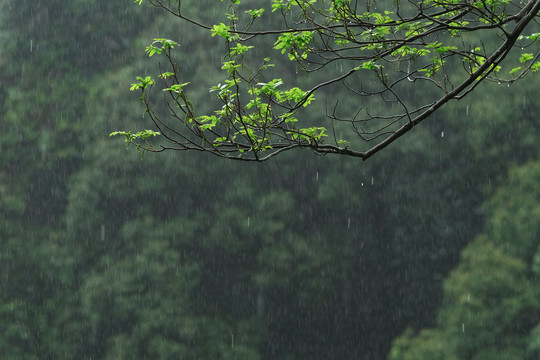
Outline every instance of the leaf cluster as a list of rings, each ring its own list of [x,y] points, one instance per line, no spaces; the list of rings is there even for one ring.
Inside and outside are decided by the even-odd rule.
[[[228,6],[224,21],[209,26],[185,15],[179,1],[177,8],[160,1],[151,4],[164,8],[179,19],[209,31],[211,37],[221,37],[226,49],[222,64],[225,79],[211,88],[223,106],[211,114],[197,115],[186,92],[176,92],[189,82],[178,80],[188,75],[180,73],[170,50],[178,43],[158,37],[146,50],[149,56],[164,55],[169,69],[159,76],[164,80],[164,90],[171,93],[170,116],[178,121],[174,125],[152,110],[146,95],[141,98],[152,121],[172,145],[168,149],[185,150],[194,149],[233,159],[264,161],[284,151],[296,148],[308,148],[319,154],[332,153],[359,157],[366,159],[396,140],[450,101],[463,98],[483,82],[511,83],[540,68],[539,53],[533,50],[540,38],[536,32],[526,36],[529,24],[533,24],[540,7],[538,1],[516,4],[506,0],[478,1],[441,1],[395,2],[381,11],[373,4],[353,0],[333,1],[301,0],[293,1],[273,0],[269,8],[251,8],[240,0],[226,1]],[[358,111],[348,116],[337,116],[338,99],[330,99],[336,103],[333,111],[326,108],[327,121],[310,124],[308,112],[315,93],[336,85],[358,98]],[[285,55],[308,76],[310,87],[303,91],[293,84],[283,90],[284,81],[280,77],[266,76],[275,65],[271,58],[254,55],[268,37],[275,39],[271,48],[278,55]],[[411,86],[431,95],[422,100],[409,97]],[[146,78],[131,87],[148,93],[151,79]],[[516,47],[531,49],[518,55],[517,66],[509,55]],[[367,144],[367,148],[346,146],[355,136]],[[347,137],[337,136],[335,128],[348,123]],[[280,20],[280,27],[270,25],[275,18]],[[329,70],[335,66],[340,69],[339,73]],[[501,65],[506,58],[509,65]]]

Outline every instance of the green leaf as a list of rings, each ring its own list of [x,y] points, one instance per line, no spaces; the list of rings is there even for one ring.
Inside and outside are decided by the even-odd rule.
[[[159,75],[159,77],[163,79],[165,79],[171,77],[175,75],[175,73],[171,72],[165,72]]]
[[[262,9],[258,9],[246,10],[245,12],[250,15],[250,17],[254,19],[262,16],[264,12],[264,9],[260,8]]]
[[[140,81],[137,83],[131,84],[130,91],[132,91],[140,89],[144,90],[147,87],[154,84],[155,83],[153,79],[149,76],[147,76],[143,79],[142,77],[138,76],[135,78]]]
[[[237,44],[235,47],[231,48],[231,55],[242,55],[248,51],[250,49],[254,47],[252,46],[246,46],[241,44]]]
[[[533,59],[534,58],[534,54],[530,53],[522,53],[519,59],[520,63],[524,63],[528,61]]]
[[[183,86],[184,88],[186,85],[190,84],[190,82],[186,82],[186,83],[179,84],[175,84],[168,88],[163,89],[162,91],[170,91],[180,94],[182,93]]]
[[[239,38],[238,34],[235,34],[230,32],[230,28],[229,26],[224,24],[225,23],[221,23],[218,25],[214,25],[212,29],[211,30],[211,35],[212,37],[216,36],[220,36],[226,40],[235,40]]]
[[[363,62],[362,65],[355,67],[354,70],[357,71],[361,69],[372,70],[376,71],[384,67],[381,65],[376,64],[375,62],[370,60],[370,61]]]

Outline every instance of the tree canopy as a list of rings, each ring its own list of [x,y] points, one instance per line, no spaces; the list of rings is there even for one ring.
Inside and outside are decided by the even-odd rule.
[[[538,245],[537,235],[539,226],[538,221],[531,220],[540,212],[537,184],[540,177],[540,163],[535,161],[513,169],[509,172],[507,184],[497,190],[487,203],[488,215],[485,232],[472,241],[462,252],[459,264],[444,281],[444,302],[439,311],[436,327],[415,332],[412,328],[395,340],[388,360],[423,359],[453,360],[458,359],[477,359],[481,360],[496,359],[514,360],[523,359],[537,359],[540,354],[540,329],[539,272],[540,249]]]
[[[319,154],[341,154],[367,159],[399,138],[452,100],[460,100],[484,82],[511,83],[540,68],[539,54],[536,50],[540,34],[534,31],[537,24],[540,1],[517,2],[506,0],[420,0],[410,1],[302,0],[274,0],[260,8],[252,1],[233,0],[214,2],[213,6],[221,9],[215,19],[197,18],[183,1],[148,0],[149,4],[165,9],[177,19],[207,31],[207,36],[220,38],[224,44],[221,59],[222,80],[209,88],[213,98],[204,100],[214,106],[211,110],[190,98],[190,89],[202,80],[191,77],[176,60],[181,41],[157,37],[146,49],[148,56],[160,55],[162,62],[155,76],[139,76],[130,89],[140,91],[147,114],[157,129],[134,132],[117,130],[113,135],[123,135],[141,151],[198,150],[233,159],[263,161],[285,151],[297,148],[307,148]],[[166,96],[162,103],[151,90],[159,86]],[[155,135],[162,135],[165,141],[154,141]],[[207,56],[219,56],[210,51]]]

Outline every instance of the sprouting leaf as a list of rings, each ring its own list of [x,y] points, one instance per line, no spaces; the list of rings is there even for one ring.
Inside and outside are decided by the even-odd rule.
[[[361,69],[374,70],[378,70],[382,68],[384,66],[375,63],[374,61],[367,61],[363,63],[362,64],[362,65],[356,67],[353,69],[357,71]]]
[[[221,23],[218,25],[214,25],[212,29],[211,30],[211,36],[213,37],[217,35],[225,39],[226,40],[230,40],[232,41],[238,39],[238,34],[236,34],[230,31],[230,26],[223,24],[225,23]]]
[[[160,133],[155,131],[146,129],[135,133],[133,133],[130,131],[116,131],[109,134],[110,138],[111,137],[119,135],[122,135],[126,137],[126,143],[128,139],[129,140],[142,139],[147,139],[152,136],[157,136],[161,135]]]
[[[145,48],[145,52],[147,53],[149,57],[151,57],[155,54],[162,54],[165,50],[169,49],[173,49],[175,45],[178,45],[178,43],[172,40],[167,39],[163,38],[155,38],[152,43],[152,44]],[[158,44],[157,46],[155,45]]]
[[[254,19],[262,16],[264,12],[264,9],[260,8],[262,9],[258,9],[246,10],[245,12],[250,15],[250,17]]]
[[[341,146],[345,147],[345,148],[349,146],[349,142],[345,140],[339,139],[338,141],[337,139],[337,143]]]
[[[520,63],[524,63],[528,61],[533,59],[534,58],[534,54],[530,53],[522,53],[519,59]]]
[[[163,79],[165,79],[171,77],[175,75],[175,73],[171,72],[165,72],[159,75],[159,77]]]
[[[250,49],[254,47],[252,46],[246,46],[241,44],[237,44],[235,47],[231,48],[231,55],[242,55]]]
[[[149,76],[147,76],[143,79],[142,77],[138,76],[135,78],[140,81],[137,83],[131,84],[130,91],[132,91],[140,89],[144,90],[147,87],[154,84],[154,80]]]
[[[184,87],[189,84],[191,83],[189,82],[185,82],[187,83],[177,84],[171,85],[171,87],[163,89],[162,91],[170,91],[180,94],[182,93],[183,86]]]

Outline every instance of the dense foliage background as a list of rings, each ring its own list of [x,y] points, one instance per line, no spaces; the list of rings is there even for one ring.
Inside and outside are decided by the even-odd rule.
[[[443,359],[536,359],[540,354],[540,191],[538,82],[530,81],[509,87],[486,84],[461,103],[453,103],[401,141],[365,163],[352,159],[293,152],[261,165],[229,162],[198,154],[147,154],[144,159],[106,136],[115,129],[145,127],[136,94],[127,91],[135,76],[156,70],[157,64],[145,58],[144,47],[155,37],[169,37],[182,44],[176,56],[189,75],[198,80],[192,93],[203,104],[220,66],[219,41],[208,40],[208,34],[178,22],[167,14],[126,1],[1,0],[0,51],[0,355],[2,359]],[[208,0],[185,3],[196,18],[209,19],[223,9]],[[343,97],[343,111],[354,110],[354,98]],[[296,78],[295,67],[281,77]],[[324,104],[324,92],[316,96]]]

